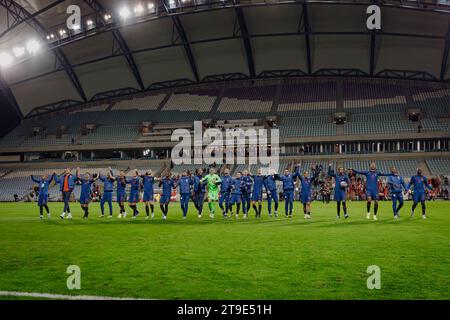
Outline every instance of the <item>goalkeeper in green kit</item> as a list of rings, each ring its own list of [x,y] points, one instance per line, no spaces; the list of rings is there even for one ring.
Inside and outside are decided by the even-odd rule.
[[[221,183],[221,179],[216,173],[216,169],[214,168],[210,168],[209,173],[208,175],[204,177],[201,181],[201,183],[207,183],[208,199],[208,204],[210,212],[210,218],[214,219],[214,216],[218,200],[219,200],[219,187],[218,187]]]

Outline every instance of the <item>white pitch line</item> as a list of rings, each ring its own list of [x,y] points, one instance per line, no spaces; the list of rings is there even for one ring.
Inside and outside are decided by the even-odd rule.
[[[63,300],[98,300],[102,301],[111,300],[147,300],[149,299],[133,298],[114,297],[98,296],[74,295],[63,295],[59,294],[39,293],[20,292],[6,291],[0,291],[0,296],[17,297],[40,298],[44,299]]]

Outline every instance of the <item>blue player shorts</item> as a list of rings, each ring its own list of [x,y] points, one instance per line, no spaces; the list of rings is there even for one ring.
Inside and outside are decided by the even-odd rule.
[[[367,198],[369,198],[369,197],[373,200],[379,200],[378,190],[367,190]]]
[[[139,191],[140,190],[132,190],[130,193],[129,197],[129,201],[128,202],[133,204],[134,203],[139,203],[140,198]]]
[[[47,194],[45,195],[41,194],[43,195],[39,195],[38,200],[38,204],[39,206],[43,206],[47,204],[48,200],[48,196]]]
[[[122,203],[126,202],[126,192],[117,192],[116,196],[116,200],[117,202]]]
[[[225,204],[229,203],[230,199],[230,193],[228,192],[224,192],[222,193],[221,191],[219,201],[219,205],[222,205],[225,201]]]
[[[153,192],[148,192],[144,191],[143,200],[145,202],[153,202],[154,200],[154,196]]]
[[[170,201],[171,196],[169,195],[162,195],[160,199],[160,204],[168,204]]]
[[[91,198],[90,195],[82,194],[80,196],[79,203],[83,205],[86,205],[90,203],[91,202]]]
[[[253,203],[254,202],[257,202],[262,201],[263,196],[262,193],[263,192],[257,193],[253,192],[252,195],[251,199]]]
[[[230,203],[233,205],[237,203],[241,203],[242,201],[241,195],[237,194],[232,194],[231,197]]]
[[[403,194],[401,193],[399,193],[395,192],[397,193],[392,193],[391,195],[392,201],[403,201]]]
[[[415,203],[422,202],[426,200],[426,194],[423,192],[414,192],[413,197],[414,204]]]
[[[273,201],[277,202],[279,201],[278,196],[277,190],[271,190],[270,193],[270,195],[268,195],[268,200],[275,200]]]
[[[346,194],[345,190],[336,190],[334,196],[334,200],[338,202],[346,201]]]
[[[300,201],[301,199],[302,204],[312,203],[310,202],[312,202],[312,198],[311,194],[301,194]]]

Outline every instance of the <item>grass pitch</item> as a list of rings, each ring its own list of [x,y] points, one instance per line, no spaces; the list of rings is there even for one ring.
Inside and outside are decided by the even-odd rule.
[[[394,221],[389,201],[381,204],[378,222],[365,220],[365,203],[349,203],[350,220],[335,221],[335,204],[313,203],[312,221],[305,221],[300,213],[300,204],[295,202],[295,217],[289,221],[281,215],[279,219],[269,218],[265,209],[262,220],[255,221],[253,209],[249,220],[224,220],[218,215],[214,221],[209,220],[206,206],[203,220],[199,220],[192,206],[188,220],[182,220],[178,202],[170,204],[169,221],[163,222],[158,207],[155,220],[145,221],[142,215],[137,220],[99,219],[99,204],[91,204],[91,219],[86,222],[81,219],[82,213],[77,204],[72,204],[74,219],[61,221],[58,217],[63,204],[51,204],[53,219],[42,221],[38,220],[38,207],[34,204],[0,204],[0,291],[10,291],[162,299],[450,299],[450,202],[428,202],[429,220],[422,220],[419,207],[414,218],[409,218],[411,203],[407,202],[400,220]],[[69,291],[66,286],[68,265],[78,265],[81,269],[81,291]],[[365,272],[370,264],[381,267],[381,290],[368,290],[366,284],[369,275]]]

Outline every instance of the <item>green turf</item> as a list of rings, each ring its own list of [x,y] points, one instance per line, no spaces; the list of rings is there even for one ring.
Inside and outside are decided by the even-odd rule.
[[[213,221],[206,217],[199,221],[192,207],[188,221],[182,221],[178,204],[171,204],[168,221],[162,222],[159,209],[154,221],[145,221],[142,216],[137,221],[103,220],[98,218],[99,211],[98,204],[92,203],[91,221],[83,222],[78,205],[73,204],[74,221],[61,221],[57,216],[61,210],[61,204],[50,204],[54,216],[52,220],[39,221],[36,204],[0,204],[0,291],[18,291],[63,294],[92,295],[165,299],[450,299],[450,202],[428,203],[429,220],[421,220],[419,208],[414,219],[407,217],[412,203],[407,203],[400,221],[393,221],[390,205],[387,201],[381,205],[379,222],[365,220],[365,203],[349,203],[351,218],[346,221],[335,221],[335,203],[328,205],[313,203],[313,221],[301,220],[299,203],[295,203],[296,216],[290,221],[281,216],[278,220],[269,218],[265,212],[260,222],[254,219],[225,221],[219,216]],[[82,290],[75,292],[66,288],[66,268],[70,265],[80,265]],[[366,284],[368,275],[365,271],[369,265],[378,265],[381,269],[381,290],[368,290]]]

